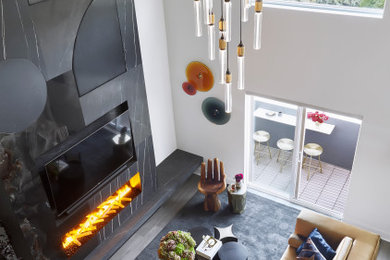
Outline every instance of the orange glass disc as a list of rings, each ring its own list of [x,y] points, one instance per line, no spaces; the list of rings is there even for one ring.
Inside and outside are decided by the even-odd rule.
[[[210,69],[204,64],[196,61],[194,62],[189,63],[186,69],[186,76],[189,82],[193,84],[198,91],[205,92],[209,91],[213,86],[214,84],[214,78],[212,73]]]

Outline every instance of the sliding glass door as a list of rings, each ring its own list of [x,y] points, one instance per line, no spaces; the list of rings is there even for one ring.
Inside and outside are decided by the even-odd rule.
[[[312,108],[306,108],[304,130],[304,139],[302,167],[301,175],[299,179],[299,189],[296,197],[298,201],[304,204],[312,205],[312,207],[324,210],[335,215],[340,215],[343,213],[349,189],[349,182],[361,124],[361,120],[354,118],[344,116],[326,111],[317,110]]]
[[[253,99],[253,123],[250,131],[251,153],[251,159],[250,163],[251,171],[250,181],[251,185],[259,189],[288,199],[294,189],[295,174],[294,161],[295,140],[298,106],[278,101],[255,97]]]
[[[247,157],[246,167],[249,172],[249,185],[255,189],[281,197],[304,206],[338,216],[342,215],[347,197],[351,172],[361,124],[361,120],[311,108],[254,96],[248,96],[246,114],[247,127],[246,129]]]

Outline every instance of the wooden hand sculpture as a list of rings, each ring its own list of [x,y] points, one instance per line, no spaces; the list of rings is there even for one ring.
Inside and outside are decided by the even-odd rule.
[[[214,172],[212,172],[213,165],[212,160],[208,159],[207,172],[207,177],[206,174],[205,164],[204,161],[201,165],[201,179],[198,184],[198,189],[201,193],[205,195],[204,208],[205,211],[212,211],[217,212],[220,208],[221,204],[218,198],[218,194],[224,191],[226,187],[226,176],[224,172],[224,166],[222,160],[220,163],[220,167],[218,170],[218,160],[216,157],[214,160]]]

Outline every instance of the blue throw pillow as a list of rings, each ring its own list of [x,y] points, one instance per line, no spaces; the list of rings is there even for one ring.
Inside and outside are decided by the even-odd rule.
[[[336,253],[331,247],[325,240],[319,232],[317,228],[314,228],[312,232],[309,235],[307,239],[310,238],[323,256],[328,260],[329,260],[333,259],[336,254]],[[302,243],[300,247],[299,247],[296,252],[298,256],[300,253],[305,243]],[[308,240],[304,241],[307,242],[307,241]]]
[[[297,255],[297,259],[304,260],[326,260],[326,259],[319,251],[311,239],[312,238],[308,238],[306,242],[303,243],[303,246],[298,256]]]

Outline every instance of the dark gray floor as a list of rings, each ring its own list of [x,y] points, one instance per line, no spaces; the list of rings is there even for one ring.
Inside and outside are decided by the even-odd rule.
[[[297,216],[300,211],[296,209],[256,195],[250,191],[246,195],[246,210],[241,214],[234,214],[229,209],[227,192],[225,191],[219,195],[221,206],[220,210],[216,212],[206,212],[203,208],[204,196],[198,192],[191,199],[175,217],[152,241],[141,253],[136,259],[139,260],[157,260],[157,250],[159,246],[160,239],[170,231],[175,230],[182,230],[187,231],[199,227],[207,228],[210,232],[215,227],[225,227],[233,225],[233,232],[238,239],[239,243],[243,246],[248,253],[250,260],[267,260],[280,259],[285,250],[289,236],[293,232]]]
[[[173,197],[164,204],[119,250],[115,254],[111,259],[114,260],[124,259],[129,260],[135,259],[148,245],[165,227],[178,213],[197,191],[197,184],[199,177],[197,176],[192,176],[177,192]],[[377,260],[390,260],[390,243],[382,240]]]

